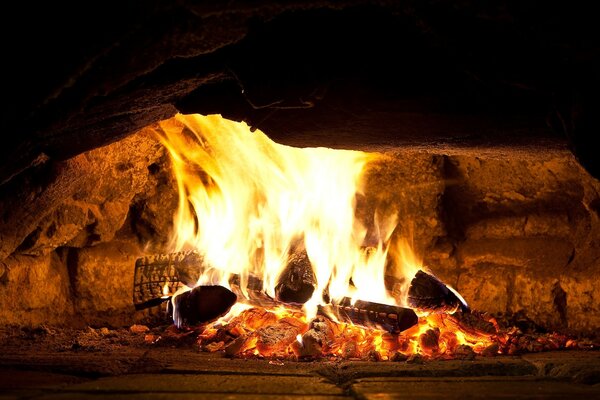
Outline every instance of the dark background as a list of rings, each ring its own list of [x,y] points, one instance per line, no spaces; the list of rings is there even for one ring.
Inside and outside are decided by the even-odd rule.
[[[403,142],[459,140],[463,143],[516,143],[522,140],[566,140],[582,164],[595,176],[600,176],[593,141],[598,131],[599,50],[597,17],[588,2],[474,1],[408,1],[398,2],[345,2],[297,1],[281,5],[268,1],[241,2],[93,1],[75,3],[23,2],[4,7],[2,29],[2,137],[0,183],[4,184],[32,166],[60,160],[119,139],[149,124],[179,112],[219,113],[236,120],[244,120],[282,142],[297,144],[293,137],[304,130],[331,132],[346,125],[353,132],[350,141],[362,141],[359,125],[365,132],[365,140]],[[344,147],[344,143],[317,135],[305,144]],[[370,129],[378,134],[367,139]]]

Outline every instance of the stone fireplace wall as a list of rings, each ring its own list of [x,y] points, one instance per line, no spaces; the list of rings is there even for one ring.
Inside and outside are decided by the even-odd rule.
[[[25,324],[126,324],[134,319],[131,297],[134,259],[145,251],[164,251],[177,201],[176,189],[170,182],[169,164],[163,147],[148,133],[142,131],[123,140],[85,153],[60,163],[44,163],[1,195],[0,208],[3,217],[0,226],[0,271],[3,293],[0,297],[0,319],[6,323]]]
[[[598,219],[599,185],[576,161],[570,152],[560,147],[529,148],[516,146],[503,148],[429,147],[409,147],[385,149],[386,157],[369,167],[365,173],[367,203],[392,205],[401,219],[396,234],[411,239],[416,251],[432,271],[460,292],[474,309],[506,313],[520,313],[544,327],[588,334],[600,326],[599,269],[600,245],[600,227]],[[127,325],[146,316],[134,311],[131,298],[134,261],[140,255],[167,251],[173,213],[177,203],[177,194],[164,148],[145,129],[118,142],[93,150],[59,163],[43,162],[13,188],[0,196],[0,256],[0,321],[6,324]]]
[[[141,128],[180,113],[221,114],[261,129],[283,144],[387,151],[389,158],[368,171],[371,201],[396,205],[402,223],[398,234],[412,238],[416,249],[433,271],[461,291],[475,309],[524,314],[547,327],[585,332],[600,327],[598,290],[598,183],[582,167],[598,178],[600,173],[594,138],[598,131],[600,47],[591,38],[599,36],[596,14],[579,3],[531,5],[514,2],[448,2],[417,0],[398,2],[299,0],[283,4],[270,0],[250,2],[138,1],[124,0],[115,5],[104,2],[69,4],[16,2],[6,9],[6,22],[0,26],[6,57],[4,101],[0,114],[3,135],[0,160],[0,323],[125,325],[138,317],[131,304],[132,263],[139,254],[164,251],[176,198],[163,149]]]

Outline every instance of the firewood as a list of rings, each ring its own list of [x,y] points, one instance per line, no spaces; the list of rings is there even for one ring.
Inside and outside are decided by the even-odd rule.
[[[198,286],[190,291],[182,293],[174,298],[175,308],[173,315],[173,320],[177,327],[189,326],[193,326],[213,321],[226,314],[229,310],[237,301],[237,296],[229,290],[221,286]]]
[[[238,301],[254,306],[267,307],[276,307],[282,305],[283,303],[271,297],[266,293],[264,291],[264,285],[261,279],[251,274],[247,276],[245,290],[242,289],[242,276],[235,274],[231,276],[229,281],[231,289],[238,297]]]
[[[193,288],[198,278],[194,280],[194,276],[200,277],[199,273],[192,272],[197,268],[196,266],[200,256],[195,252],[181,252],[162,255],[156,255],[143,257],[136,260],[134,276],[133,297],[133,302],[136,309],[140,310],[153,307],[169,300],[169,296],[164,294],[165,285],[169,293],[174,293],[179,289],[185,285]]]
[[[252,335],[245,335],[241,336],[234,340],[225,347],[225,355],[229,357],[233,357],[238,355],[245,351],[249,345],[250,340],[251,342]]]
[[[316,278],[305,248],[302,246],[295,249],[290,256],[286,267],[279,278],[275,289],[276,299],[285,303],[305,304],[312,296],[316,286]]]
[[[326,316],[330,315],[343,322],[349,322],[367,328],[383,330],[392,333],[399,333],[417,324],[418,322],[418,317],[412,309],[358,300],[353,306],[351,299],[347,297],[338,302],[319,307],[319,313]]]
[[[468,305],[461,300],[456,294],[437,278],[421,270],[419,270],[412,279],[408,293],[408,301],[410,306],[416,309],[427,311],[440,312],[453,312],[458,309],[464,312],[469,312]]]
[[[203,272],[207,267],[204,259],[197,251],[185,252],[148,256],[136,260],[134,277],[133,300],[136,309],[140,310],[156,306],[168,300],[169,296],[164,293],[165,285],[169,293],[174,293],[183,286],[194,287]],[[275,307],[283,304],[296,305],[303,304],[311,297],[315,286],[315,279],[305,250],[298,250],[290,256],[289,265],[284,271],[276,288],[277,299],[272,298],[263,291],[263,282],[260,278],[250,274],[246,278],[236,274],[231,275],[229,282],[233,292],[238,296],[239,301],[258,306],[269,307]],[[241,287],[244,280],[246,284],[245,291]]]
[[[408,357],[408,356],[398,351],[394,353],[393,354],[390,358],[390,361],[395,362],[400,362],[407,361]]]

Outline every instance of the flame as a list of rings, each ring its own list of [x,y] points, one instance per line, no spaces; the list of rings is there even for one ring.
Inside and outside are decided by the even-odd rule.
[[[253,131],[245,124],[226,120],[217,115],[178,115],[159,123],[156,133],[170,154],[179,192],[179,203],[172,242],[172,251],[194,250],[202,256],[202,273],[196,285],[220,285],[239,288],[237,294],[249,297],[248,282],[263,281],[262,291],[274,299],[279,277],[298,250],[305,252],[316,281],[316,289],[301,311],[289,307],[254,307],[241,303],[235,304],[225,316],[203,327],[198,343],[207,351],[225,350],[230,356],[299,358],[337,357],[352,359],[399,360],[411,355],[421,355],[427,358],[452,358],[459,355],[513,353],[519,350],[514,331],[501,331],[496,321],[480,314],[452,315],[453,310],[445,309],[439,313],[417,309],[418,323],[398,334],[357,326],[322,312],[317,316],[318,306],[330,301],[349,300],[354,305],[357,300],[406,307],[412,280],[419,270],[426,270],[406,239],[394,234],[400,216],[389,210],[375,210],[370,227],[357,216],[357,197],[363,196],[368,163],[382,160],[384,155],[324,148],[295,148],[276,144],[259,130]],[[537,347],[544,346],[554,349],[571,346],[565,337],[538,338]],[[173,295],[174,319],[178,320],[174,297],[190,288],[182,285]],[[164,298],[171,296],[171,289],[166,282],[161,291]],[[467,307],[463,298],[453,289],[447,288]]]
[[[167,281],[165,283],[162,288],[162,298],[164,298],[165,299],[170,297],[170,288]]]
[[[260,277],[264,284],[264,291],[273,297],[278,278],[286,266],[289,255],[300,240],[305,249],[316,277],[316,290],[304,308],[308,317],[314,317],[325,292],[332,300],[348,297],[387,304],[398,304],[398,299],[391,296],[385,288],[384,279],[389,242],[397,223],[396,217],[376,222],[380,242],[366,252],[363,243],[368,229],[355,217],[356,197],[361,191],[362,172],[366,164],[380,156],[363,152],[322,148],[294,148],[275,143],[259,130],[253,131],[244,123],[233,122],[216,115],[179,115],[160,123],[159,137],[170,153],[179,191],[179,205],[175,220],[175,233],[172,243],[174,251],[194,249],[204,256],[205,269],[197,284],[219,284],[228,287],[231,274],[239,274],[243,290],[249,274]]]

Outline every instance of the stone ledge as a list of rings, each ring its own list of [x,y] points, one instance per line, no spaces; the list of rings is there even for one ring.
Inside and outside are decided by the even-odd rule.
[[[363,399],[400,399],[411,398],[426,399],[431,398],[458,399],[470,398],[493,399],[518,398],[535,399],[544,398],[575,398],[579,396],[600,396],[600,387],[581,385],[565,382],[542,380],[531,377],[508,378],[500,377],[486,377],[484,378],[450,378],[438,379],[418,378],[376,378],[360,380],[352,385],[351,393]]]

